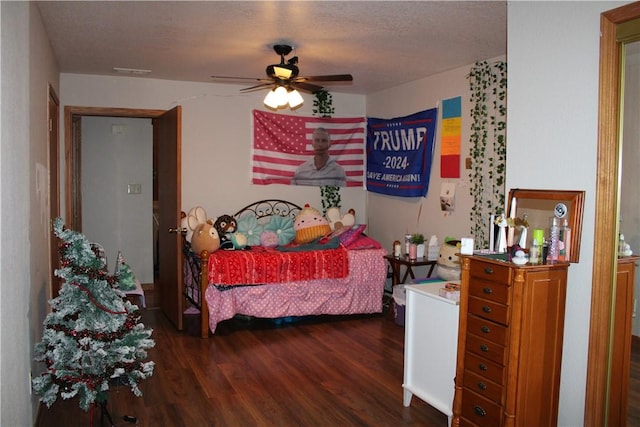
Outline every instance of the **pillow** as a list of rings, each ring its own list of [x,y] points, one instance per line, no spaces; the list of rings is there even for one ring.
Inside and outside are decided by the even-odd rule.
[[[345,226],[335,230],[328,235],[329,238],[332,238],[337,237],[344,233],[353,227],[353,225],[348,225],[350,226]]]
[[[261,246],[266,247],[272,248],[278,246],[279,242],[279,238],[277,233],[275,231],[269,230],[264,230],[260,237]]]
[[[338,235],[338,239],[339,239],[343,246],[347,247],[357,239],[362,233],[366,227],[365,223],[359,225],[355,225]]]
[[[296,234],[295,237],[295,243],[300,244],[310,243],[319,238],[327,235],[331,233],[331,229],[328,222],[317,209],[313,208],[309,204],[305,204],[305,206],[295,218],[293,225]]]
[[[260,246],[260,236],[263,230],[263,226],[259,224],[254,214],[248,213],[241,216],[237,221],[237,231],[242,233],[246,236],[247,240],[247,244],[250,246]]]
[[[293,220],[289,217],[284,217],[277,215],[273,215],[268,224],[264,226],[264,232],[269,231],[273,231],[277,236],[277,245],[283,246],[288,244],[296,237],[296,233],[293,227]]]
[[[365,235],[359,235],[355,240],[348,245],[345,245],[345,248],[349,250],[375,249],[379,249],[382,247],[379,242]]]

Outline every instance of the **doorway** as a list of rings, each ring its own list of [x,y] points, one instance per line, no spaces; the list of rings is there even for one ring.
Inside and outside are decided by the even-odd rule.
[[[182,330],[182,301],[180,287],[182,280],[181,237],[176,234],[166,235],[161,230],[177,229],[180,222],[181,176],[180,158],[181,144],[181,106],[170,110],[154,110],[65,106],[65,129],[65,188],[66,226],[82,233],[82,131],[82,118],[92,116],[134,118],[151,118],[153,126],[153,159],[154,164],[153,181],[154,206],[157,206],[157,212],[149,212],[149,217],[157,218],[158,240],[157,252],[158,258],[157,280],[154,280],[154,291],[159,295],[160,305],[167,316],[178,329]],[[134,183],[133,191],[137,191]]]

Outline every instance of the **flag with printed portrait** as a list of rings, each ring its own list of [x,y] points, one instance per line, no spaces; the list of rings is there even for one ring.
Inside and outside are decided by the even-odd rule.
[[[303,163],[313,157],[312,136],[315,128],[322,127],[329,131],[331,144],[329,154],[345,171],[347,177],[346,186],[351,187],[364,187],[366,121],[364,117],[342,118],[324,118],[282,114],[253,110],[253,141],[251,183],[258,185],[279,184],[290,184],[296,169]]]

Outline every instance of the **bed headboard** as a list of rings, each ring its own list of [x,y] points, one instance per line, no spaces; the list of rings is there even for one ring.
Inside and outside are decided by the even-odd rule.
[[[254,214],[259,223],[266,221],[272,216],[290,217],[293,221],[302,208],[296,204],[284,200],[274,199],[270,199],[268,200],[262,200],[246,206],[234,214],[234,218],[238,219],[242,215],[248,213]]]

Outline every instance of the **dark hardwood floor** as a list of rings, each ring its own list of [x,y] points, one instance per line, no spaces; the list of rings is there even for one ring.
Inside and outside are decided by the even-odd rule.
[[[219,326],[215,336],[205,339],[198,338],[198,320],[195,315],[185,319],[187,330],[179,334],[158,309],[148,308],[143,311],[143,322],[154,329],[153,336],[157,344],[149,353],[149,359],[156,363],[153,376],[141,383],[143,397],[135,397],[125,385],[111,386],[108,409],[116,426],[167,426],[421,426],[446,427],[448,418],[415,396],[409,408],[403,407],[402,398],[404,330],[393,322],[393,309],[383,315],[301,320],[295,323],[276,325],[271,321],[228,321]],[[41,404],[37,426],[90,426],[90,414],[80,410],[75,399],[66,401],[59,398],[49,410]],[[96,408],[93,417],[93,426],[100,425],[100,409]],[[137,424],[124,421],[124,415],[136,416]],[[153,295],[147,295],[147,304],[153,306]]]
[[[127,386],[117,385],[111,386],[108,409],[115,426],[339,426],[410,426],[447,427],[447,417],[414,396],[411,406],[405,409],[402,404],[404,330],[393,322],[393,309],[381,315],[301,320],[295,323],[277,325],[270,321],[232,320],[219,325],[216,335],[204,340],[199,337],[198,316],[186,316],[184,333],[178,333],[157,308],[157,296],[146,290],[148,308],[143,311],[143,322],[154,329],[155,348],[151,349],[148,358],[156,363],[154,375],[141,383],[143,397],[135,397]],[[90,414],[80,410],[75,399],[65,401],[59,397],[50,410],[42,404],[36,427],[92,426]],[[640,426],[640,338],[634,336],[629,395],[628,427]],[[101,426],[101,412],[97,407],[93,416],[93,426]],[[135,416],[138,422],[130,423],[123,419],[125,415]]]

